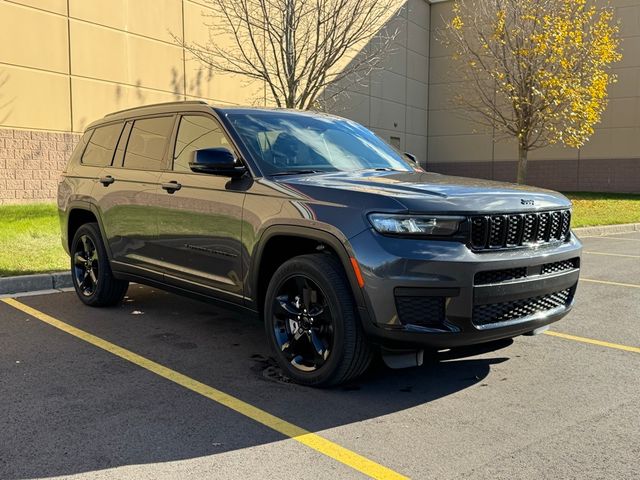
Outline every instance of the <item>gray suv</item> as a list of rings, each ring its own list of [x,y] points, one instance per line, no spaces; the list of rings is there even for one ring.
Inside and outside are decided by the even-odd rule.
[[[570,229],[571,204],[563,195],[542,189],[424,172],[409,154],[401,154],[359,124],[330,115],[274,109],[216,108],[201,102],[178,102],[137,108],[111,114],[89,126],[72,155],[59,186],[58,200],[64,247],[69,251],[75,288],[82,303],[98,308],[120,303],[131,280],[259,314],[264,321],[268,341],[283,372],[299,383],[319,386],[336,385],[365,372],[375,352],[380,352],[388,366],[399,367],[421,364],[424,349],[435,350],[481,343],[537,332],[566,315],[572,306],[579,276],[581,245]]]

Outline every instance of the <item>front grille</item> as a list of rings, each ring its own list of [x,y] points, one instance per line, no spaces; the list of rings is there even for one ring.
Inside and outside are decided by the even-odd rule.
[[[580,264],[579,256],[571,259],[545,264],[539,266],[521,267],[506,269],[477,272],[474,278],[474,283],[476,286],[493,284],[526,278],[538,275],[548,275],[562,272],[579,268]]]
[[[407,325],[414,325],[432,328],[442,328],[445,318],[445,297],[439,296],[428,297],[426,296],[396,296],[396,305],[399,318],[402,324]]]
[[[471,248],[476,251],[500,249],[565,241],[569,238],[571,214],[570,210],[559,210],[557,211],[522,214],[509,214],[471,217]]]
[[[550,263],[544,264],[541,270],[541,275],[551,274],[574,269],[579,267],[579,258],[574,258],[568,260]]]
[[[524,266],[519,268],[515,268],[480,272],[475,275],[474,281],[475,285],[485,285],[509,281],[527,277],[527,270]]]
[[[567,306],[571,301],[573,297],[573,289],[571,288],[557,292],[540,296],[516,300],[509,302],[474,306],[473,313],[473,323],[477,326],[484,326],[522,319],[533,315],[550,311],[559,307]]]

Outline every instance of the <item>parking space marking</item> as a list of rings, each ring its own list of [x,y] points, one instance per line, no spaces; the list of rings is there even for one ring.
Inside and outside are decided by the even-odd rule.
[[[589,338],[572,335],[554,331],[548,330],[542,333],[547,335],[574,341],[606,347],[636,353],[640,353],[640,348],[631,346],[607,342]]]
[[[368,476],[375,479],[405,479],[409,478],[333,442],[286,421],[220,390],[214,388],[117,345],[64,322],[24,304],[13,298],[0,299],[1,301],[29,315],[62,331],[134,364],[220,404],[273,430]]]
[[[580,278],[579,281],[582,282],[595,283],[616,286],[618,286],[634,288],[640,288],[640,284],[632,284],[616,282],[600,280],[584,278]]]
[[[633,258],[639,258],[640,260],[640,255],[617,254],[615,253],[597,252],[593,251],[585,251],[582,253],[595,255],[610,256],[616,257]]]
[[[580,239],[588,238],[609,239],[617,240],[628,241],[640,242],[640,239],[631,238],[627,238],[608,236],[579,236]]]

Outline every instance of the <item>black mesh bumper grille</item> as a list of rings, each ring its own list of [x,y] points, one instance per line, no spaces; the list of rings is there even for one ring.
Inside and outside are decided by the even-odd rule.
[[[474,283],[477,285],[484,285],[504,282],[523,278],[527,277],[527,271],[526,267],[517,268],[480,272],[475,275]]]
[[[413,325],[432,328],[441,328],[445,320],[445,297],[396,296],[396,306],[400,321],[404,325]]]
[[[473,281],[476,286],[493,284],[521,279],[537,275],[536,267],[520,267],[516,268],[486,271],[476,273]],[[580,265],[580,259],[577,257],[571,259],[549,263],[538,266],[539,270],[539,275],[549,275],[563,272],[578,268]]]
[[[574,289],[570,288],[546,295],[516,300],[508,302],[482,305],[475,305],[473,311],[473,323],[478,326],[483,326],[522,319],[536,314],[548,312],[559,307],[565,307],[572,301]]]
[[[569,237],[571,216],[570,210],[560,210],[556,211],[522,214],[513,214],[482,216],[471,216],[471,248],[476,251],[512,248],[523,246],[567,241]]]
[[[579,267],[579,258],[575,258],[568,260],[550,263],[548,263],[542,266],[541,274],[544,275],[550,274],[557,273],[569,270]]]

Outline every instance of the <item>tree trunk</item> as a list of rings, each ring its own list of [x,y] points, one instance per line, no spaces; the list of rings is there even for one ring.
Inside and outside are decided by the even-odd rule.
[[[516,180],[518,184],[525,184],[527,175],[527,162],[528,150],[525,145],[519,142],[519,152],[517,172],[517,180]]]

